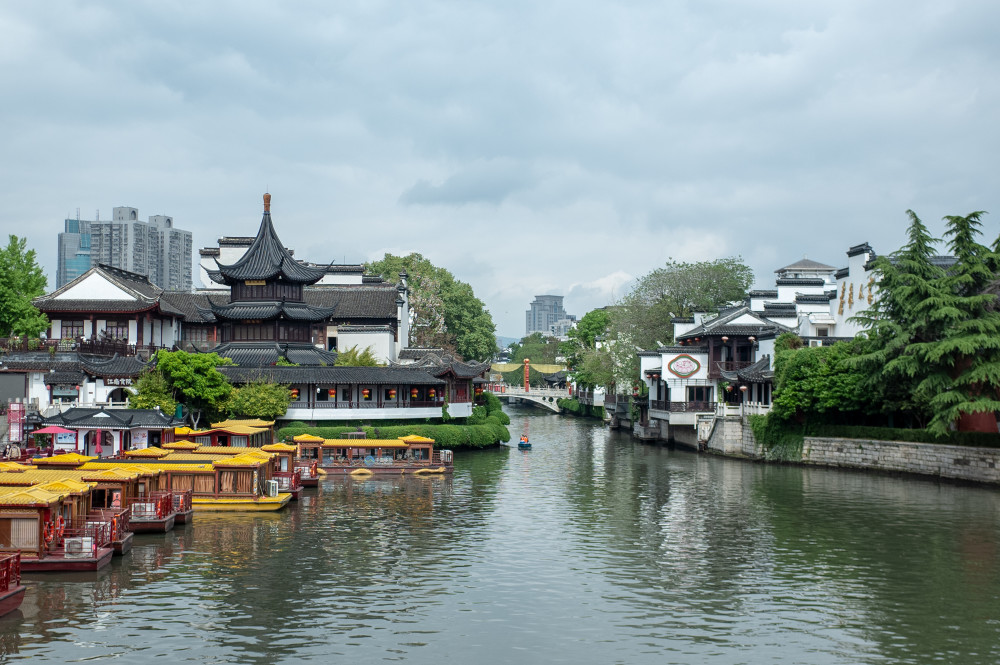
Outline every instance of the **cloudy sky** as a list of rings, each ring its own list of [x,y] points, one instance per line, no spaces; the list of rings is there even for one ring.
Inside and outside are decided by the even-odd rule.
[[[212,245],[220,235],[254,235],[267,187],[279,235],[298,257],[315,261],[360,262],[391,253],[419,252],[474,286],[506,337],[524,335],[524,312],[535,294],[562,294],[568,311],[579,315],[622,296],[630,281],[672,258],[697,261],[739,254],[755,269],[760,287],[773,286],[773,271],[804,256],[840,266],[850,245],[867,241],[884,254],[902,244],[906,209],[913,208],[939,233],[941,216],[986,209],[989,240],[999,231],[1000,3],[985,1],[912,0],[568,1],[354,2],[47,2],[7,0],[0,7],[0,130],[2,137],[0,231],[26,236],[55,285],[56,237],[66,216],[110,218],[112,206],[136,206],[141,215],[173,214],[177,226],[194,231],[195,248]]]

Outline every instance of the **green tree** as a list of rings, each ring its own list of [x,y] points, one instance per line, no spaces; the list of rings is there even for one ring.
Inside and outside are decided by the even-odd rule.
[[[229,358],[221,358],[213,353],[189,353],[182,351],[171,351],[159,350],[156,357],[156,366],[170,386],[174,398],[187,406],[191,414],[192,424],[196,429],[202,416],[207,416],[210,421],[223,414],[233,389],[227,378],[216,369],[219,365],[233,364]]]
[[[32,305],[32,299],[44,294],[48,281],[37,262],[35,251],[26,249],[26,239],[10,234],[8,245],[0,250],[0,336],[23,335],[35,338],[48,328],[49,322],[46,316]]]
[[[291,401],[291,392],[288,386],[265,381],[261,379],[235,388],[225,406],[227,411],[231,417],[240,418],[258,418],[266,420],[274,420],[284,415]]]
[[[337,366],[361,366],[372,367],[379,366],[378,360],[375,356],[371,346],[366,347],[363,351],[359,351],[358,346],[356,345],[337,353],[338,355],[335,364]]]
[[[527,357],[531,363],[544,364],[555,364],[560,344],[557,338],[544,336],[540,331],[525,337],[518,343],[510,362],[522,363]]]
[[[560,343],[559,351],[566,359],[567,365],[571,368],[575,368],[582,362],[582,354],[586,350],[595,348],[597,338],[606,335],[609,324],[609,317],[606,309],[602,308],[588,312],[578,321],[576,326],[570,329],[567,334],[568,339]]]
[[[783,420],[836,420],[838,415],[844,412],[855,413],[863,411],[867,398],[861,387],[865,377],[860,371],[851,367],[847,360],[855,356],[864,341],[850,341],[822,347],[800,347],[788,346],[776,352],[773,408],[770,416]]]
[[[1000,238],[992,249],[978,242],[982,212],[945,217],[948,247],[957,261],[945,270],[935,259],[934,239],[914,211],[909,210],[908,244],[889,257],[879,257],[874,268],[879,278],[877,297],[871,309],[855,318],[866,327],[871,343],[868,350],[853,362],[870,375],[863,387],[871,394],[880,396],[882,411],[892,416],[898,413],[942,436],[965,414],[1000,413],[1000,322],[995,287],[1000,256],[996,251]]]
[[[692,263],[669,260],[665,266],[657,269],[640,278],[634,287],[611,312],[610,326],[613,337],[626,337],[630,343],[644,349],[651,349],[672,340],[672,318],[687,317],[696,312],[710,312],[732,303],[742,301],[746,298],[748,288],[754,279],[752,269],[744,264],[740,256]]]
[[[490,359],[496,352],[495,325],[483,302],[476,297],[470,285],[455,278],[448,270],[435,266],[420,254],[412,253],[406,256],[384,255],[383,259],[371,263],[366,266],[368,270],[394,282],[402,271],[407,273],[410,292],[411,319],[409,345],[425,347],[440,347],[465,359],[484,361]]]
[[[1000,263],[1000,256],[994,250],[979,243],[982,211],[967,215],[945,217],[948,248],[957,261],[947,272],[945,283],[946,298],[941,308],[946,314],[946,326],[938,339],[915,344],[914,353],[931,368],[917,389],[928,396],[932,416],[928,429],[940,435],[946,434],[951,426],[966,415],[986,413],[1000,413],[1000,315],[996,308],[996,296],[987,289],[996,279],[996,268]]]
[[[172,388],[162,373],[155,367],[142,373],[132,388],[133,395],[129,400],[129,408],[138,409],[151,409],[157,407],[166,414],[174,414],[177,403],[173,396]]]

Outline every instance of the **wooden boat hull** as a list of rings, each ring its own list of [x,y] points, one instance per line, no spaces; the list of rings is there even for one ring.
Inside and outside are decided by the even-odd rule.
[[[191,521],[193,517],[193,508],[186,511],[178,512],[175,515],[175,524],[183,524],[187,523]]]
[[[19,585],[10,589],[6,592],[0,595],[0,616],[3,616],[19,608],[23,599],[26,586]]]
[[[78,572],[95,571],[104,567],[111,561],[114,551],[111,547],[98,548],[95,557],[79,558],[67,558],[63,556],[48,556],[42,559],[32,558],[21,558],[21,573],[54,572]]]
[[[266,511],[277,511],[285,507],[291,499],[291,495],[287,493],[280,493],[275,497],[260,497],[255,499],[243,498],[227,498],[193,497],[192,502],[193,509],[197,511],[253,512]]]
[[[172,513],[165,518],[153,520],[142,519],[138,520],[134,519],[130,520],[129,524],[130,528],[133,533],[163,533],[168,532],[174,528],[176,513]]]
[[[414,474],[418,475],[433,474],[448,474],[453,472],[453,465],[448,465],[438,464],[434,465],[389,465],[381,466],[377,465],[369,467],[365,466],[338,466],[322,467],[329,475],[340,476],[384,476]]]
[[[532,446],[531,445],[530,443],[526,444],[518,443],[518,449],[521,450],[530,450]]]
[[[129,532],[124,535],[122,540],[113,542],[112,547],[116,556],[120,556],[126,554],[132,549],[134,538],[134,533]]]

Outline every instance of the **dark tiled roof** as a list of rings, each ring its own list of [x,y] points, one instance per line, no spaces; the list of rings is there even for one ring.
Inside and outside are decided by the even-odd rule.
[[[760,316],[756,313],[750,311],[749,307],[744,306],[732,310],[710,320],[677,337],[677,339],[689,339],[704,336],[739,335],[766,337],[790,330],[790,328]],[[731,324],[730,322],[745,314],[751,314],[761,319],[761,324]]]
[[[166,291],[161,296],[161,301],[167,301],[175,309],[181,312],[186,323],[214,322],[215,318],[210,311],[209,292],[197,292]],[[214,295],[222,295],[217,293]]]
[[[346,333],[360,333],[383,332],[394,332],[391,327],[386,325],[382,326],[370,325],[339,325],[337,329],[339,334]]]
[[[795,303],[764,303],[763,307],[765,312],[775,312],[788,311],[795,312],[796,308]]]
[[[873,248],[866,242],[861,244],[850,247],[847,252],[847,256],[850,257],[862,254],[867,252],[871,254],[871,259],[875,258],[875,254]]]
[[[246,383],[262,379],[283,384],[293,384],[312,383],[324,385],[341,384],[403,385],[442,385],[444,381],[432,376],[422,369],[413,369],[401,367],[279,367],[275,366],[254,368],[226,366],[217,368],[234,383]]]
[[[220,256],[222,251],[218,248],[203,248],[199,250],[199,255],[204,256]]]
[[[78,385],[83,382],[86,377],[81,371],[60,371],[46,373],[43,378],[44,385],[52,385],[69,384]]]
[[[817,270],[830,271],[834,270],[834,267],[804,258],[794,263],[774,271],[776,273],[799,270]]]
[[[337,357],[336,353],[325,351],[307,343],[258,343],[248,342],[244,343],[232,342],[212,348],[209,352],[217,354],[221,357],[230,359],[238,366],[248,368],[272,366],[281,358],[300,365],[314,366],[333,365]]]
[[[752,298],[775,298],[778,296],[778,292],[775,288],[775,290],[751,290],[748,295]]]
[[[220,247],[226,246],[231,247],[249,247],[255,239],[255,237],[223,236],[217,240]]]
[[[671,322],[676,324],[679,323],[694,323],[695,320],[694,317],[675,317],[671,319]]]
[[[135,377],[142,373],[149,365],[139,360],[134,356],[120,356],[116,354],[110,359],[99,356],[81,354],[80,358],[82,369],[93,376],[108,377]]]
[[[418,348],[413,347],[402,349],[399,354],[399,359],[404,360],[402,359],[416,360],[422,358],[427,355],[433,353],[433,354],[440,355],[444,353],[443,349],[439,348]]]
[[[387,283],[377,285],[370,284],[358,285],[339,285],[317,286],[304,289],[303,299],[309,304],[320,307],[333,307],[332,318],[344,320],[381,318],[395,320],[397,313],[396,301],[398,293],[394,285]]]
[[[835,279],[841,279],[848,276],[850,271],[848,266],[844,268],[838,269],[835,273]]]
[[[75,427],[113,429],[129,429],[133,428],[162,429],[178,426],[182,423],[171,415],[166,414],[156,409],[106,409],[77,407],[43,420],[44,425],[59,425],[71,428]]]
[[[657,350],[657,354],[664,353],[708,353],[708,346],[669,345],[661,347]]]
[[[256,319],[261,320],[270,320],[280,318],[298,321],[321,321],[329,317],[334,308],[321,308],[302,303],[290,302],[241,302],[225,304],[216,304],[210,300],[209,304],[213,314],[219,319],[236,321]]]
[[[163,292],[161,288],[151,283],[146,276],[141,275],[103,264],[98,265],[55,291],[34,299],[33,303],[41,312],[137,313],[159,308],[164,314],[181,315],[180,311],[172,307],[170,303],[161,302],[160,297]],[[99,275],[132,297],[131,299],[83,299],[59,297],[95,273]]]
[[[638,352],[638,357],[655,357],[660,355],[660,351],[644,350]]]
[[[821,278],[780,278],[775,280],[778,286],[789,286],[793,285],[810,286],[823,286],[826,282]]]
[[[476,377],[488,371],[491,366],[489,362],[477,363],[467,363],[455,361],[436,372],[430,372],[437,376],[441,376],[449,372],[453,373],[458,378],[462,378],[466,379]]]
[[[244,255],[235,263],[231,265],[217,264],[221,274],[228,284],[246,280],[269,280],[279,276],[290,282],[301,284],[311,284],[320,280],[326,272],[326,267],[309,267],[294,259],[289,251],[283,245],[275,232],[269,211],[265,211],[257,236]]]
[[[41,312],[75,312],[98,313],[137,313],[156,309],[156,302],[143,300],[103,300],[61,299],[45,300],[35,299],[34,304]]]
[[[773,377],[773,372],[770,368],[770,356],[764,355],[755,363],[747,367],[734,371],[721,371],[724,378],[731,381],[736,381],[758,383],[770,381]]]
[[[829,292],[826,292],[822,294],[796,294],[796,303],[828,303],[830,299]]]
[[[46,353],[29,352],[27,353],[17,353],[0,357],[0,361],[4,370],[19,371],[46,371],[53,369],[58,372],[63,371],[78,371],[80,367],[78,356],[74,353],[71,360],[66,359],[67,354],[58,354],[64,358],[53,359]]]

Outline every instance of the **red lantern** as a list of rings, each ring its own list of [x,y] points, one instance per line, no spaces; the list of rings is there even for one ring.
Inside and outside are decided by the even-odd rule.
[[[418,389],[412,387],[411,392],[411,399],[416,399],[418,396]]]
[[[388,393],[389,399],[395,399],[396,397],[397,391],[394,389],[389,389]]]
[[[436,393],[435,389],[430,389],[429,392],[429,396],[431,399],[435,398],[436,394]]]
[[[292,388],[290,392],[291,392],[291,396],[293,401],[298,401],[300,392],[298,388]]]
[[[482,387],[476,387],[474,391],[477,396],[482,394],[483,390]]]
[[[328,396],[328,398],[335,400],[336,398],[336,390],[334,389],[329,389],[327,390]]]
[[[371,392],[370,389],[362,389],[361,394],[362,392],[362,398],[366,400],[370,399]]]

